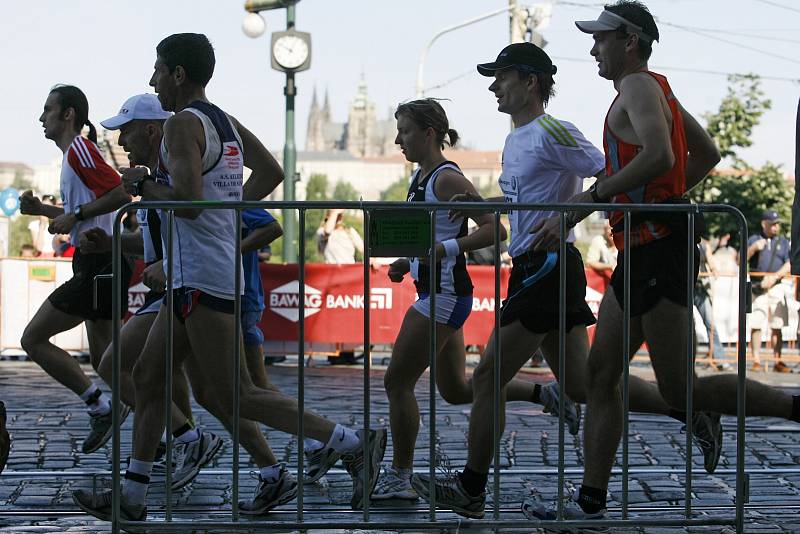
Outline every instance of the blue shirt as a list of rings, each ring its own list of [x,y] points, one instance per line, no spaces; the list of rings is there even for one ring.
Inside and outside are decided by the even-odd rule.
[[[241,304],[242,312],[262,311],[265,307],[264,302],[264,297],[257,252],[256,250],[243,254],[242,261],[245,283],[245,289]],[[242,212],[242,239],[258,228],[264,227],[276,221],[267,211],[260,209],[247,209]]]
[[[760,239],[766,239],[767,243],[764,249],[754,254],[749,261],[749,266],[751,271],[776,273],[790,258],[790,246],[789,241],[786,237],[779,235],[773,238],[766,238],[763,234],[751,235],[748,241],[748,247]]]

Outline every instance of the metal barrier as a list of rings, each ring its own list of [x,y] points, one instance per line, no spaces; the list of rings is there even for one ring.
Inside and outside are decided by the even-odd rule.
[[[743,215],[733,207],[722,205],[582,204],[519,204],[513,209],[546,210],[560,213],[560,257],[566,256],[567,211],[614,210],[624,212],[625,267],[623,379],[623,411],[622,520],[584,521],[563,520],[565,466],[564,380],[559,381],[559,414],[558,515],[555,521],[500,520],[500,499],[494,499],[492,518],[478,521],[438,519],[435,499],[431,498],[426,521],[382,521],[383,527],[433,530],[470,525],[504,528],[607,526],[611,527],[731,525],[743,533],[746,480],[744,468],[745,420],[745,310],[747,226]],[[679,212],[687,214],[687,280],[693,280],[694,243],[693,239],[695,216],[702,212],[728,212],[738,221],[740,232],[739,261],[739,333],[738,356],[736,488],[735,516],[722,518],[693,518],[693,511],[717,508],[692,505],[692,417],[686,423],[685,502],[682,519],[629,519],[628,478],[631,471],[628,461],[630,319],[630,265],[629,242],[632,212],[645,211],[653,212]],[[115,533],[122,527],[145,527],[150,531],[176,527],[253,529],[374,528],[370,520],[370,500],[367,494],[361,520],[352,520],[353,511],[342,510],[345,521],[307,521],[304,516],[303,485],[303,451],[304,365],[298,364],[298,491],[295,521],[240,521],[238,508],[240,347],[238,338],[234,345],[233,477],[232,506],[229,521],[174,521],[171,494],[171,470],[167,468],[165,521],[129,522],[120,518],[120,310],[121,278],[113,276],[113,403],[112,528]],[[172,252],[175,210],[191,208],[236,210],[237,215],[247,208],[274,208],[299,210],[299,318],[298,361],[303,362],[305,304],[304,291],[305,241],[304,234],[307,209],[343,208],[363,211],[365,243],[370,243],[370,216],[376,210],[411,209],[428,211],[431,243],[435,243],[436,211],[449,209],[493,211],[495,226],[495,261],[499,265],[500,213],[510,207],[502,202],[468,203],[320,202],[253,202],[143,202],[126,204],[116,215],[113,239],[113,273],[119,273],[121,266],[120,219],[125,210],[144,208],[162,209],[167,216],[167,250]],[[172,261],[166,253],[168,324],[170,334],[166,349],[167,466],[171,465],[171,432],[170,423],[173,354]],[[435,314],[430,313],[430,394],[429,473],[433,484],[436,453],[436,363]],[[497,496],[500,489],[499,423],[501,347],[498,327],[495,334],[494,445],[493,489]],[[369,328],[370,306],[364,305],[364,383],[363,426],[368,432],[370,425],[370,352]],[[559,318],[559,367],[564,373],[566,345],[566,263],[560,263]],[[241,217],[238,215],[235,268],[235,329],[240,332]],[[692,414],[693,393],[692,336],[690,332],[687,350],[687,413]],[[369,295],[369,246],[364,252],[364,294]],[[495,279],[495,302],[500,302],[500,283],[497,269]],[[694,285],[687,285],[687,303],[693,302]],[[430,280],[435,280],[436,262],[430,261]],[[687,306],[688,328],[692,329],[692,306]],[[430,291],[431,309],[435,310],[436,291]],[[495,322],[499,325],[500,307],[495,305]],[[368,480],[369,465],[365,462],[364,482]]]

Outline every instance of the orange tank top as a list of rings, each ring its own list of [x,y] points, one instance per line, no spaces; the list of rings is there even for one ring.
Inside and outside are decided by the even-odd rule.
[[[682,196],[686,191],[685,169],[687,160],[687,146],[683,121],[677,100],[674,96],[667,80],[663,75],[648,71],[644,71],[655,79],[665,94],[672,116],[671,146],[675,161],[671,169],[639,188],[615,195],[612,199],[612,203],[662,203],[669,199]],[[608,176],[615,174],[631,162],[642,149],[642,146],[628,143],[618,138],[609,127],[607,114],[604,123],[603,141],[606,163],[605,171]],[[631,247],[641,245],[667,236],[671,232],[667,225],[652,221],[645,221],[631,226]],[[610,213],[610,224],[620,229],[614,231],[614,242],[619,250],[623,250],[624,242],[622,226],[624,213],[620,211],[614,211]]]

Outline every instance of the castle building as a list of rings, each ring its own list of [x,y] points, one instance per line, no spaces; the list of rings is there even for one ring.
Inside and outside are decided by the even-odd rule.
[[[323,107],[319,106],[316,89],[314,91],[308,118],[305,147],[306,151],[313,152],[345,151],[358,158],[383,156],[395,152],[396,122],[390,109],[385,119],[378,119],[375,104],[368,97],[366,82],[362,74],[355,99],[349,105],[347,122],[343,123],[332,121],[329,99],[326,89]]]

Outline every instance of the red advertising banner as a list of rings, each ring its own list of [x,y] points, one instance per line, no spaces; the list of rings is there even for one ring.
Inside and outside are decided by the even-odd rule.
[[[305,279],[305,339],[310,342],[335,343],[362,343],[365,305],[363,277],[364,270],[361,264],[343,265],[307,264]],[[260,264],[264,289],[265,309],[260,326],[268,341],[296,341],[298,337],[299,305],[298,265]],[[387,275],[388,267],[384,266],[379,269],[370,269],[370,289],[368,302],[370,306],[370,340],[374,343],[393,343],[406,312],[416,299],[416,291],[409,276],[400,284],[391,283]],[[474,284],[473,309],[464,327],[465,343],[471,345],[486,344],[494,324],[494,268],[490,266],[468,266]],[[586,300],[596,315],[608,278],[586,268],[588,286]],[[129,292],[129,311],[133,312],[140,307],[147,290],[140,280],[141,265],[137,265]],[[504,267],[500,272],[501,298],[505,298],[510,269]]]

